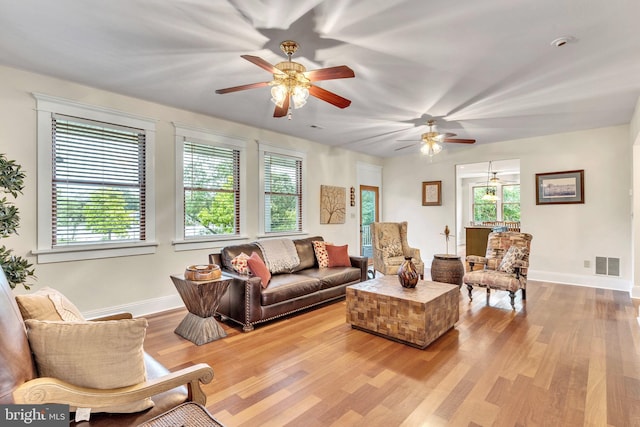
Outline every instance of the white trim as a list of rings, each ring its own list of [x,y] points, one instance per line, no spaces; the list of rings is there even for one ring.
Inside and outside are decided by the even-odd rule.
[[[258,156],[259,170],[259,181],[258,185],[259,229],[258,236],[265,237],[271,237],[291,235],[306,234],[305,230],[307,229],[306,225],[307,209],[307,193],[306,189],[307,177],[307,153],[303,151],[297,151],[282,147],[258,141],[259,157]],[[264,193],[265,185],[264,156],[265,152],[269,152],[302,160],[302,201],[301,212],[302,218],[301,222],[303,231],[275,233],[267,233],[265,230],[265,202]]]
[[[31,252],[38,256],[37,263],[44,263],[138,255],[156,253],[155,232],[155,132],[156,120],[108,108],[85,104],[75,101],[32,92],[36,100],[37,120],[37,232],[37,249]],[[145,196],[145,241],[137,242],[111,242],[104,244],[95,244],[52,248],[51,238],[52,234],[51,190],[52,172],[52,141],[51,122],[52,114],[61,114],[145,130],[145,183],[146,187]]]
[[[543,271],[529,269],[528,274],[528,279],[536,281],[551,282],[555,283],[596,288],[606,289],[630,292],[632,288],[630,281],[618,278],[603,276],[595,276]]]
[[[235,235],[214,236],[207,236],[203,238],[188,240],[174,240],[172,243],[176,252],[182,251],[207,249],[216,248],[221,248],[225,246],[241,244],[248,242],[250,236],[244,235],[237,236]],[[220,246],[222,243],[224,246]]]
[[[184,304],[177,292],[175,295],[169,295],[110,307],[82,312],[83,316],[88,319],[102,317],[124,312],[130,313],[135,317],[145,316],[151,314],[179,308],[184,308]]]
[[[175,251],[181,251],[203,249],[209,248],[212,242],[247,239],[244,235],[230,235],[208,236],[192,238],[185,238],[184,231],[184,202],[183,195],[184,187],[183,164],[184,144],[187,140],[196,143],[239,150],[240,154],[240,168],[239,172],[240,186],[240,233],[244,233],[246,229],[247,205],[247,193],[246,140],[237,137],[220,134],[210,130],[172,122],[175,129],[175,169],[176,173],[175,180],[175,210],[176,214],[175,231],[175,239],[172,243]]]

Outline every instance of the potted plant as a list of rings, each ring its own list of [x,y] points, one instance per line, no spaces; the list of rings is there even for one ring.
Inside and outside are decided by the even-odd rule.
[[[25,289],[31,289],[26,282],[29,277],[34,277],[34,270],[29,262],[25,258],[13,255],[13,249],[8,249],[3,244],[0,248],[0,264],[12,289],[18,284],[22,284]],[[25,175],[19,164],[12,160],[8,160],[4,154],[0,154],[0,191],[6,194],[10,194],[15,198],[23,192]],[[19,225],[19,213],[17,208],[4,195],[0,200],[0,237],[5,238],[17,233],[17,229]]]

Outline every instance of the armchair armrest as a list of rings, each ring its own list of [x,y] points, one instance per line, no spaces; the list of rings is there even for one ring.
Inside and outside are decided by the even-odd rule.
[[[88,319],[90,321],[105,321],[114,320],[131,319],[133,318],[132,314],[127,312],[123,312],[119,313],[115,313],[110,315],[94,318]]]
[[[422,259],[420,255],[420,249],[418,248],[411,248],[410,246],[409,251],[409,256],[411,256],[414,260],[419,261],[423,260]]]
[[[202,390],[200,384],[207,384],[213,380],[213,369],[205,363],[200,363],[168,374],[162,377],[131,386],[114,389],[95,389],[76,386],[54,378],[48,377],[37,378],[26,382],[18,387],[13,393],[15,403],[22,404],[35,404],[56,403],[85,408],[97,408],[125,404],[144,399],[186,384],[188,388],[189,400],[206,405],[206,396]]]
[[[466,261],[468,262],[470,267],[470,271],[473,271],[474,265],[477,264],[482,264],[486,269],[488,261],[486,257],[474,255],[470,255],[466,257]]]

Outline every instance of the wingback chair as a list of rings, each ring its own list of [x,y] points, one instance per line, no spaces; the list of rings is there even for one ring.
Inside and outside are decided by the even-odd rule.
[[[485,257],[473,255],[467,256],[466,259],[470,266],[470,271],[464,275],[463,281],[467,286],[469,298],[472,301],[472,292],[473,286],[483,287],[487,288],[487,297],[492,289],[509,291],[512,308],[515,309],[515,292],[521,289],[522,301],[526,300],[526,292],[527,274],[529,263],[530,246],[532,238],[532,234],[517,232],[508,232],[493,232],[489,234],[486,253]],[[475,264],[481,264],[484,268],[474,271]]]
[[[410,256],[422,280],[424,277],[424,264],[420,256],[420,250],[409,246],[407,239],[407,221],[403,222],[374,222],[370,224],[371,232],[374,269],[384,275],[390,275],[397,274],[399,268],[406,256]]]
[[[147,381],[130,386],[114,389],[80,387],[56,378],[39,376],[22,315],[15,298],[4,273],[0,267],[0,404],[67,404],[73,407],[92,408],[90,420],[78,422],[77,426],[133,426],[165,412],[188,400],[205,405],[206,397],[199,383],[209,383],[213,377],[213,370],[206,364],[202,363],[171,372],[150,356],[144,352],[144,365]],[[151,398],[155,407],[131,413],[116,413],[102,412],[100,408],[112,407],[137,403],[147,398]],[[42,324],[60,324],[64,327],[71,327],[78,322],[42,322]],[[74,348],[81,352],[86,345],[82,342],[78,342]],[[131,316],[116,316],[116,322]],[[73,367],[75,372],[82,372],[82,368]],[[80,322],[93,325],[97,322]],[[131,319],[124,322],[139,322]]]

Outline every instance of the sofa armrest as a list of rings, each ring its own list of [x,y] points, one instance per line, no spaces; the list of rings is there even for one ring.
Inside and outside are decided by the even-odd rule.
[[[357,268],[361,269],[361,282],[366,281],[368,278],[367,272],[368,266],[368,257],[364,256],[350,256],[351,266]]]
[[[126,404],[144,399],[186,384],[189,392],[189,400],[206,405],[206,395],[199,384],[207,384],[213,380],[213,369],[205,363],[200,363],[168,374],[160,378],[152,379],[136,385],[114,389],[94,389],[76,386],[55,378],[46,377],[38,378],[28,381],[17,387],[13,393],[15,404],[36,404],[57,403],[84,408],[98,408]]]

